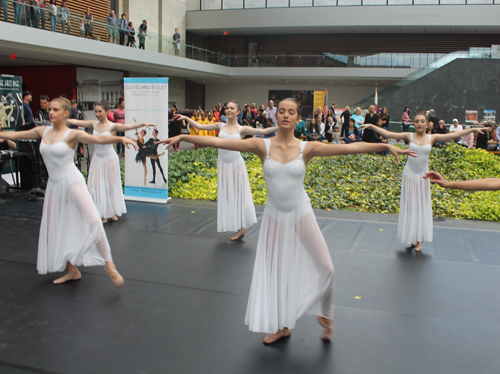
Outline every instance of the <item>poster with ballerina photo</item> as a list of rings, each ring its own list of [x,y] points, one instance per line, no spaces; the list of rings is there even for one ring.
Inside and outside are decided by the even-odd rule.
[[[125,118],[125,123],[150,123],[156,125],[156,128],[141,127],[137,129],[127,131],[125,135],[136,140],[139,150],[125,149],[125,199],[129,200],[162,203],[166,203],[168,199],[168,153],[164,144],[159,146],[154,142],[168,137],[168,78],[124,78]]]

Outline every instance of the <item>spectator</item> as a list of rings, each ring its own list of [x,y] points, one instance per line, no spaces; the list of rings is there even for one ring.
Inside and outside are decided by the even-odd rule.
[[[495,132],[497,141],[500,146],[500,125],[498,126],[497,127]]]
[[[429,111],[429,115],[428,122],[433,122],[436,128],[437,125],[438,127],[439,121],[439,120],[435,113],[435,111],[434,109],[430,109]]]
[[[31,0],[22,0],[22,1],[24,5],[24,9],[25,21],[27,26],[30,27],[32,26],[31,19]]]
[[[453,119],[453,123],[452,126],[450,126],[449,132],[463,131],[463,128],[459,123],[458,119],[454,118],[456,119]],[[458,144],[462,144],[462,137],[460,137],[454,140]]]
[[[255,44],[252,51],[252,58],[251,62],[253,67],[257,67],[257,45]]]
[[[68,7],[66,6],[66,2],[63,0],[62,3],[61,7],[58,8],[58,16],[59,20],[61,23],[62,33],[65,34],[67,29],[67,34],[70,34],[71,26],[69,18],[70,16],[70,11]]]
[[[404,112],[402,116],[402,124],[403,132],[409,132],[409,127],[410,127],[409,123],[411,119],[410,116],[410,109],[409,107],[405,107]],[[405,139],[405,144],[409,144],[408,143]]]
[[[349,120],[349,124],[348,127],[343,135],[343,138],[341,135],[341,140],[348,144],[353,143],[359,141],[359,132],[356,126],[355,125],[355,120],[356,119],[352,118]]]
[[[32,4],[31,13],[31,24],[33,28],[39,28],[40,20],[40,4],[38,0],[31,0],[31,6]]]
[[[319,116],[317,115],[323,115],[323,111],[321,107],[319,105],[316,110],[313,114],[313,117],[316,118]]]
[[[435,128],[435,132],[439,134],[446,134],[448,132],[443,119],[438,122],[438,126],[439,127]]]
[[[252,103],[251,108],[251,109],[254,113],[256,117],[258,115],[258,111],[257,108],[256,103]]]
[[[264,128],[265,124],[266,126],[267,121],[266,117],[264,115],[264,111],[263,109],[259,109],[258,112],[255,122],[256,128]]]
[[[214,116],[215,122],[219,122],[220,120],[220,110],[218,106],[213,106],[213,107],[212,111]]]
[[[71,102],[65,94],[61,94],[60,97],[62,99],[68,103],[70,105],[71,109],[69,119],[78,119],[78,117],[76,109],[72,106],[71,107]],[[73,128],[78,128],[78,126],[71,125],[68,127]]]
[[[360,129],[359,128],[364,122],[364,118],[361,114],[361,109],[362,108],[358,107],[355,109],[355,113],[351,116],[354,120],[354,122],[356,129]]]
[[[128,24],[126,19],[126,15],[123,13],[118,23],[119,33],[119,44],[123,46],[124,44],[125,46],[125,36],[127,32],[127,28]]]
[[[263,114],[267,119],[268,117],[267,113],[265,109],[265,105],[263,104],[261,104],[260,106],[260,110],[261,109],[263,110]]]
[[[15,20],[15,24],[21,25],[22,23],[23,6],[21,0],[14,0],[14,4]],[[52,0],[54,1],[56,0]]]
[[[175,32],[173,35],[173,43],[175,54],[175,56],[179,56],[180,46],[181,36],[178,29],[179,28],[175,28]]]
[[[47,7],[48,15],[51,26],[51,31],[54,32],[56,31],[56,27],[58,20],[58,8],[55,0],[50,0],[50,4],[47,5]]]
[[[118,107],[113,113],[113,122],[123,124],[125,124],[125,106],[124,99],[123,97],[119,97],[118,102]],[[119,142],[118,144],[117,142],[117,152],[119,157],[121,156],[125,157],[125,149],[123,144]],[[124,136],[125,132],[121,131],[117,131],[117,136]]]
[[[78,105],[77,100],[71,100],[71,106],[76,112],[76,118],[79,120],[83,120],[85,119],[83,113],[79,108]]]
[[[340,119],[342,123],[341,134],[344,134],[345,130],[349,127],[349,121],[351,117],[350,108],[349,106],[346,106],[340,117]]]
[[[266,117],[270,119],[271,119],[273,124],[276,125],[276,121],[277,107],[274,106],[274,102],[275,101],[271,100],[269,101],[269,105],[266,109],[267,115]]]
[[[389,115],[386,107],[383,107],[379,117],[380,118],[382,119],[382,128],[383,128],[387,130],[390,122],[390,115]]]
[[[338,125],[334,125],[332,137],[332,144],[342,144],[341,137],[341,135],[340,130]]]
[[[8,5],[9,1],[7,0],[1,0],[0,3],[0,7],[3,13],[3,18],[4,22],[8,22],[8,17],[9,7]]]
[[[249,105],[245,105],[244,113],[243,113],[242,117],[243,121],[243,125],[254,127],[255,127],[255,115],[253,111],[251,110],[251,106]]]
[[[486,126],[486,131],[483,131],[483,133],[478,133],[477,136],[476,144],[476,148],[481,149],[487,150],[488,151],[492,151],[496,150],[497,146],[497,142],[492,138],[492,134],[494,130],[494,126],[489,120]],[[451,132],[451,127],[450,130]]]
[[[87,7],[84,17],[86,21],[85,28],[85,35],[86,39],[87,37],[91,39],[93,38],[92,33],[93,29],[93,25],[92,23],[93,19],[93,15],[91,14],[90,7]]]
[[[364,124],[373,124],[371,125],[377,126],[378,122],[378,114],[375,113],[375,106],[370,104],[369,111],[365,116],[364,120]],[[363,142],[373,143],[377,143],[379,142],[376,135],[374,135],[374,131],[370,129],[365,129],[363,132],[362,138]]]
[[[127,28],[127,46],[133,47],[134,48],[136,47],[135,42],[136,42],[135,37],[135,30],[133,26],[133,22],[129,22]]]
[[[463,145],[470,149],[471,148],[473,147],[474,143],[474,133],[470,133],[466,135],[465,135],[462,137]],[[475,122],[474,125],[477,126],[479,125],[478,122]],[[471,127],[468,125],[467,124],[466,129],[468,129]],[[496,147],[496,144],[495,145]]]
[[[222,108],[221,107],[220,114],[220,122],[225,123],[229,122],[228,121],[228,119],[225,112],[226,106],[226,102]]]
[[[45,95],[41,95],[40,98],[40,109],[37,111],[35,120],[38,121],[43,121],[48,122],[50,121],[49,114],[49,105],[50,99],[49,97]]]
[[[325,136],[325,137],[329,143],[332,143],[333,135],[335,124],[334,124],[332,116],[328,116],[327,119],[324,132]]]
[[[427,133],[428,135],[432,135],[436,133],[435,126],[433,121],[429,121],[428,124]]]
[[[318,119],[312,118],[308,128],[308,132],[307,139],[310,141],[321,141],[325,139],[321,132],[319,124],[318,125],[317,120]]]
[[[141,49],[145,50],[145,39],[147,35],[147,21],[145,20],[144,19],[142,23],[139,27],[138,31],[139,45],[139,49]]]
[[[82,37],[84,37],[85,29],[85,22],[82,18],[82,20],[80,20],[80,27],[79,25],[80,37],[84,38]]]
[[[318,115],[316,119],[317,122],[320,129],[320,134],[324,136],[323,137],[325,136],[325,129],[326,125],[325,124],[322,120],[322,116],[320,115]]]
[[[301,119],[296,125],[294,133],[294,136],[299,139],[303,139],[307,140],[307,132],[305,128],[305,124],[303,120]]]
[[[46,12],[47,0],[39,0],[40,16],[41,25],[41,29],[45,29],[46,19],[47,15]]]
[[[32,93],[26,90],[24,91],[23,92],[23,124],[29,124],[34,122],[34,119],[32,111],[29,104],[32,100]]]
[[[117,21],[116,19],[114,10],[111,10],[109,15],[106,18],[106,22],[108,30],[108,42],[113,44],[116,42],[117,32]]]
[[[261,45],[258,49],[257,56],[257,66],[260,67],[262,66],[264,62],[263,57],[263,48]]]

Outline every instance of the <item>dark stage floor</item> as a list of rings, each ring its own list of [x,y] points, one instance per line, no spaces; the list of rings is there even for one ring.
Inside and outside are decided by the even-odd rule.
[[[8,201],[0,205],[0,374],[61,373],[67,374],[136,373],[274,373],[419,373],[498,373],[500,369],[500,224],[449,220],[435,224],[435,242],[426,245],[419,256],[396,241],[397,217],[363,213],[317,211],[319,223],[330,248],[336,271],[336,336],[330,344],[323,344],[320,338],[321,329],[313,316],[300,319],[290,339],[266,347],[261,343],[264,335],[251,333],[243,323],[256,247],[259,224],[250,229],[241,242],[231,243],[227,234],[216,234],[216,209],[213,203],[176,200],[166,206],[128,202],[129,213],[117,223],[108,224],[106,228],[117,266],[127,281],[122,289],[115,289],[102,268],[82,268],[82,281],[56,286],[50,282],[58,275],[38,276],[35,265],[41,204],[22,201]]]

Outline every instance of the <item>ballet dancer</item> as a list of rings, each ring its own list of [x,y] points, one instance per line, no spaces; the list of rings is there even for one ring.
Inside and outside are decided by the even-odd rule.
[[[403,172],[401,186],[400,208],[398,222],[398,238],[401,243],[409,244],[417,252],[421,251],[423,242],[433,242],[433,223],[432,208],[430,184],[428,180],[422,178],[424,174],[428,172],[428,160],[432,146],[436,143],[448,141],[468,134],[472,132],[481,132],[482,128],[477,128],[443,134],[436,134],[430,135],[426,134],[427,120],[424,113],[418,113],[414,118],[414,125],[416,133],[405,132],[399,133],[389,131],[371,124],[364,124],[360,128],[374,131],[386,138],[391,138],[409,143],[409,148],[417,152],[418,158],[409,158]]]
[[[276,118],[279,130],[278,135],[270,139],[254,138],[243,140],[183,135],[161,141],[160,144],[168,144],[167,148],[183,141],[239,152],[252,152],[259,156],[263,164],[263,172],[268,191],[268,197],[263,216],[259,236],[245,321],[251,331],[269,334],[264,339],[264,344],[270,344],[281,338],[288,337],[300,317],[306,314],[316,315],[320,324],[324,330],[321,338],[328,341],[334,334],[333,320],[334,316],[333,296],[334,292],[334,267],[324,238],[317,223],[309,198],[303,186],[306,165],[314,157],[319,157],[378,152],[389,150],[399,161],[398,154],[416,155],[413,150],[402,150],[387,144],[374,144],[360,143],[348,145],[331,145],[318,142],[303,142],[294,137],[294,129],[300,118],[299,104],[294,99],[284,99],[279,102]],[[229,115],[234,118],[238,110],[233,105]]]
[[[220,149],[218,155],[217,173],[218,179],[217,218],[217,232],[235,231],[234,235],[229,239],[233,242],[245,236],[246,228],[257,222],[256,215],[245,163],[239,152]],[[272,127],[265,129],[258,129],[247,126],[240,126],[237,121],[241,109],[239,103],[234,100],[228,102],[226,108],[227,123],[201,124],[186,116],[178,115],[174,117],[188,122],[193,130],[204,130],[208,133],[215,130],[219,131],[219,138],[235,139],[242,140],[248,135],[268,135],[277,131],[278,127]]]
[[[88,180],[87,182],[90,194],[101,216],[103,223],[107,223],[109,218],[113,221],[118,221],[118,217],[126,213],[126,207],[123,192],[119,159],[111,143],[103,145],[97,144],[94,151],[88,174]],[[67,124],[93,129],[93,135],[99,136],[104,135],[112,136],[119,132],[123,132],[145,126],[149,128],[157,126],[146,123],[123,124],[117,123],[113,123],[108,120],[109,106],[108,102],[97,102],[95,106],[94,110],[97,121],[68,119]]]
[[[434,171],[430,171],[424,175],[423,179],[430,179],[430,183],[434,183],[444,188],[464,190],[465,191],[493,191],[500,190],[500,178],[488,178],[465,181],[457,181],[455,182],[446,180],[442,175]]]
[[[58,98],[51,101],[49,115],[52,127],[36,127],[30,130],[13,132],[0,132],[0,138],[11,140],[28,139],[41,139],[40,150],[50,177],[46,188],[39,237],[37,267],[39,274],[50,272],[60,272],[67,268],[67,274],[53,281],[54,285],[81,279],[81,274],[76,266],[90,266],[105,265],[105,269],[116,287],[123,285],[124,281],[116,269],[112,259],[110,248],[99,213],[92,200],[82,175],[73,162],[75,148],[79,142],[90,144],[113,144],[121,141],[128,149],[130,144],[137,148],[134,141],[125,137],[109,136],[93,136],[82,131],[67,129],[67,119],[71,112],[71,106],[62,99]]]

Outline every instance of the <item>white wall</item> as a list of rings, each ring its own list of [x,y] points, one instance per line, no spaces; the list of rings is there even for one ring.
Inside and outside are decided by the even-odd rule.
[[[176,77],[169,77],[169,102],[175,102],[179,109],[183,109],[185,106],[185,79]],[[151,74],[139,72],[129,72],[129,77],[158,77],[158,75]]]
[[[233,99],[237,100],[242,104],[248,103],[265,104],[267,106],[269,90],[324,90],[325,86],[316,85],[264,84],[246,84],[242,85],[218,84],[207,84],[205,94],[205,109],[211,109],[213,105],[226,102]],[[329,98],[329,104],[335,101],[340,108],[350,105],[370,95],[374,94],[375,86],[360,86],[356,85],[350,86],[346,85],[344,86],[328,86]],[[384,87],[379,85],[378,90]]]

